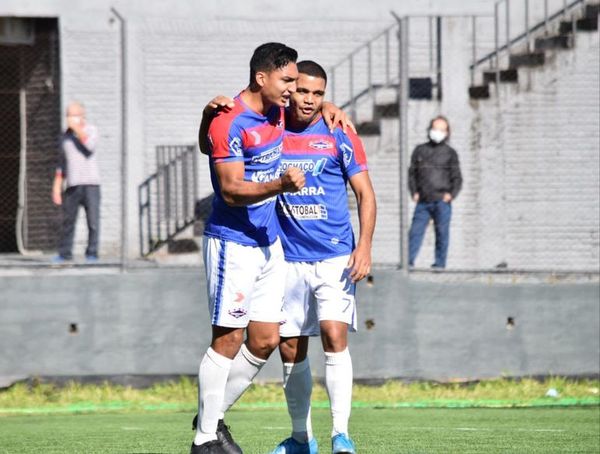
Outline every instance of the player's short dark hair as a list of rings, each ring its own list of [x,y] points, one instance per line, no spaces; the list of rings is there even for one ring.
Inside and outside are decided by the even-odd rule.
[[[250,84],[254,84],[256,73],[260,71],[270,72],[284,67],[290,63],[295,63],[298,57],[297,51],[281,43],[273,42],[269,42],[257,47],[254,52],[250,61]]]
[[[297,63],[298,72],[305,74],[309,76],[321,78],[327,82],[327,76],[326,72],[321,65],[313,61],[309,60],[305,60]]]

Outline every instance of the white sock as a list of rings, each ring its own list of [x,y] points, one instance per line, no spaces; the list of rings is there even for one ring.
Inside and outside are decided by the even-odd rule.
[[[336,353],[325,352],[325,385],[329,396],[333,423],[332,433],[332,437],[340,433],[348,434],[348,421],[350,416],[351,408],[353,376],[352,363],[351,356],[347,347],[344,351]]]
[[[283,385],[287,403],[288,411],[292,421],[292,438],[301,443],[306,443],[313,437],[311,421],[311,407],[310,403],[312,390],[312,379],[308,357],[298,363],[283,363]]]
[[[219,419],[223,419],[224,414],[241,396],[250,385],[255,377],[267,361],[253,355],[243,343],[239,352],[233,360],[227,381],[224,397]]]
[[[216,438],[216,431],[220,412],[222,405],[225,387],[231,366],[232,360],[224,356],[219,354],[209,347],[201,362],[199,370],[199,402],[198,409],[199,419],[197,427],[197,431],[194,440],[194,444],[200,445]]]

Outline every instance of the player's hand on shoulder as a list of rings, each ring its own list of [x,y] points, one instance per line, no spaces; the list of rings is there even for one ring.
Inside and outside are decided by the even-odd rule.
[[[345,134],[348,130],[352,130],[355,133],[357,133],[356,129],[350,117],[342,110],[333,104],[329,102],[324,102],[322,108],[322,115],[331,133],[336,127],[340,126]]]
[[[233,108],[235,104],[233,99],[229,97],[221,95],[219,95],[214,98],[204,107],[203,114],[208,115],[212,115],[216,113],[221,110],[227,111]]]
[[[296,192],[304,187],[305,183],[305,176],[303,171],[296,167],[290,166],[281,177],[281,180],[283,192]]]

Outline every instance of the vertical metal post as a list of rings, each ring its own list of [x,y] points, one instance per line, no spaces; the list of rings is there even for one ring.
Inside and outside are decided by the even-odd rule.
[[[436,83],[437,89],[437,100],[441,102],[442,96],[442,39],[442,19],[439,15],[436,19],[437,30],[436,63],[437,66],[436,71],[437,79]],[[408,17],[407,19],[407,23],[406,27],[408,27]]]
[[[505,0],[506,7],[505,8],[506,17],[505,18],[505,22],[506,42],[507,54],[510,60],[511,49],[510,51],[510,47],[511,45],[510,34],[510,0]]]
[[[127,34],[126,21],[113,6],[110,10],[120,22],[120,29],[121,71],[121,151],[121,195],[122,199],[121,204],[121,241],[120,262],[122,272],[126,270],[128,259],[128,193],[127,189],[128,169],[127,138]]]
[[[524,19],[525,23],[525,28],[526,42],[527,52],[529,52],[531,47],[530,46],[530,37],[529,16],[529,1],[531,0],[525,0],[525,7],[524,11],[525,17]]]
[[[472,16],[472,64],[470,73],[471,79],[471,86],[475,86],[475,78],[476,58],[476,43],[477,37],[476,24],[477,26],[476,20],[476,16]]]
[[[356,101],[354,95],[354,81],[353,76],[354,78],[353,64],[354,54],[350,54],[349,63],[349,84],[351,108],[351,117],[353,122],[356,123]]]
[[[544,0],[544,33],[547,34],[548,34],[548,0]]]
[[[390,82],[390,45],[389,34],[390,30],[388,28],[385,33],[385,60],[386,82],[386,86],[389,86]]]
[[[495,57],[495,87],[496,97],[498,101],[499,91],[500,72],[499,67],[499,13],[498,15],[499,7],[499,2],[496,2],[494,6],[494,35]]]
[[[398,35],[399,49],[399,86],[398,90],[399,108],[399,140],[400,202],[400,242],[401,266],[404,274],[408,273],[409,264],[408,245],[408,201],[407,178],[408,167],[407,164],[407,156],[409,144],[408,139],[408,118],[409,84],[409,20],[406,16],[399,20],[399,31]]]
[[[568,0],[563,0],[563,17],[566,17],[568,6]]]
[[[372,73],[372,46],[370,41],[367,44],[367,79],[369,95],[372,105],[373,112],[376,104],[375,99],[375,91],[373,86]]]
[[[434,19],[434,17],[429,15],[428,20],[429,44],[429,69],[430,73],[433,72],[434,68],[434,64],[433,35],[433,27],[432,23]]]

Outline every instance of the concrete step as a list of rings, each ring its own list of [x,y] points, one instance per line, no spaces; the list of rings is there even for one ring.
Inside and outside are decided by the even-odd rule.
[[[518,73],[517,69],[513,68],[501,70],[499,72],[499,81],[504,82],[513,83],[518,82]],[[496,83],[496,71],[485,71],[483,74],[483,83],[486,85],[490,83]]]
[[[563,34],[542,38],[535,38],[535,50],[540,51],[552,49],[567,49],[572,48],[573,42],[572,34]]]
[[[396,101],[395,103],[383,104],[378,104],[374,106],[374,110],[373,117],[374,119],[387,118],[391,118],[398,117],[399,109],[399,105]]]
[[[362,136],[380,135],[381,131],[379,121],[369,121],[360,123],[356,126],[358,134]]]
[[[516,68],[520,66],[534,67],[543,65],[545,62],[545,56],[544,52],[530,52],[532,53],[515,54],[510,56],[509,63],[510,68]]]
[[[584,17],[576,21],[576,31],[598,31],[598,21],[597,17]],[[561,21],[559,28],[559,33],[561,34],[572,33],[572,29],[573,29],[571,21]]]
[[[595,3],[597,4],[590,4],[586,5],[586,7],[584,15],[585,18],[593,19],[597,19],[597,17],[600,13],[600,3]]]
[[[480,86],[470,86],[469,89],[469,97],[472,99],[489,99],[490,97],[489,85],[484,85]]]

